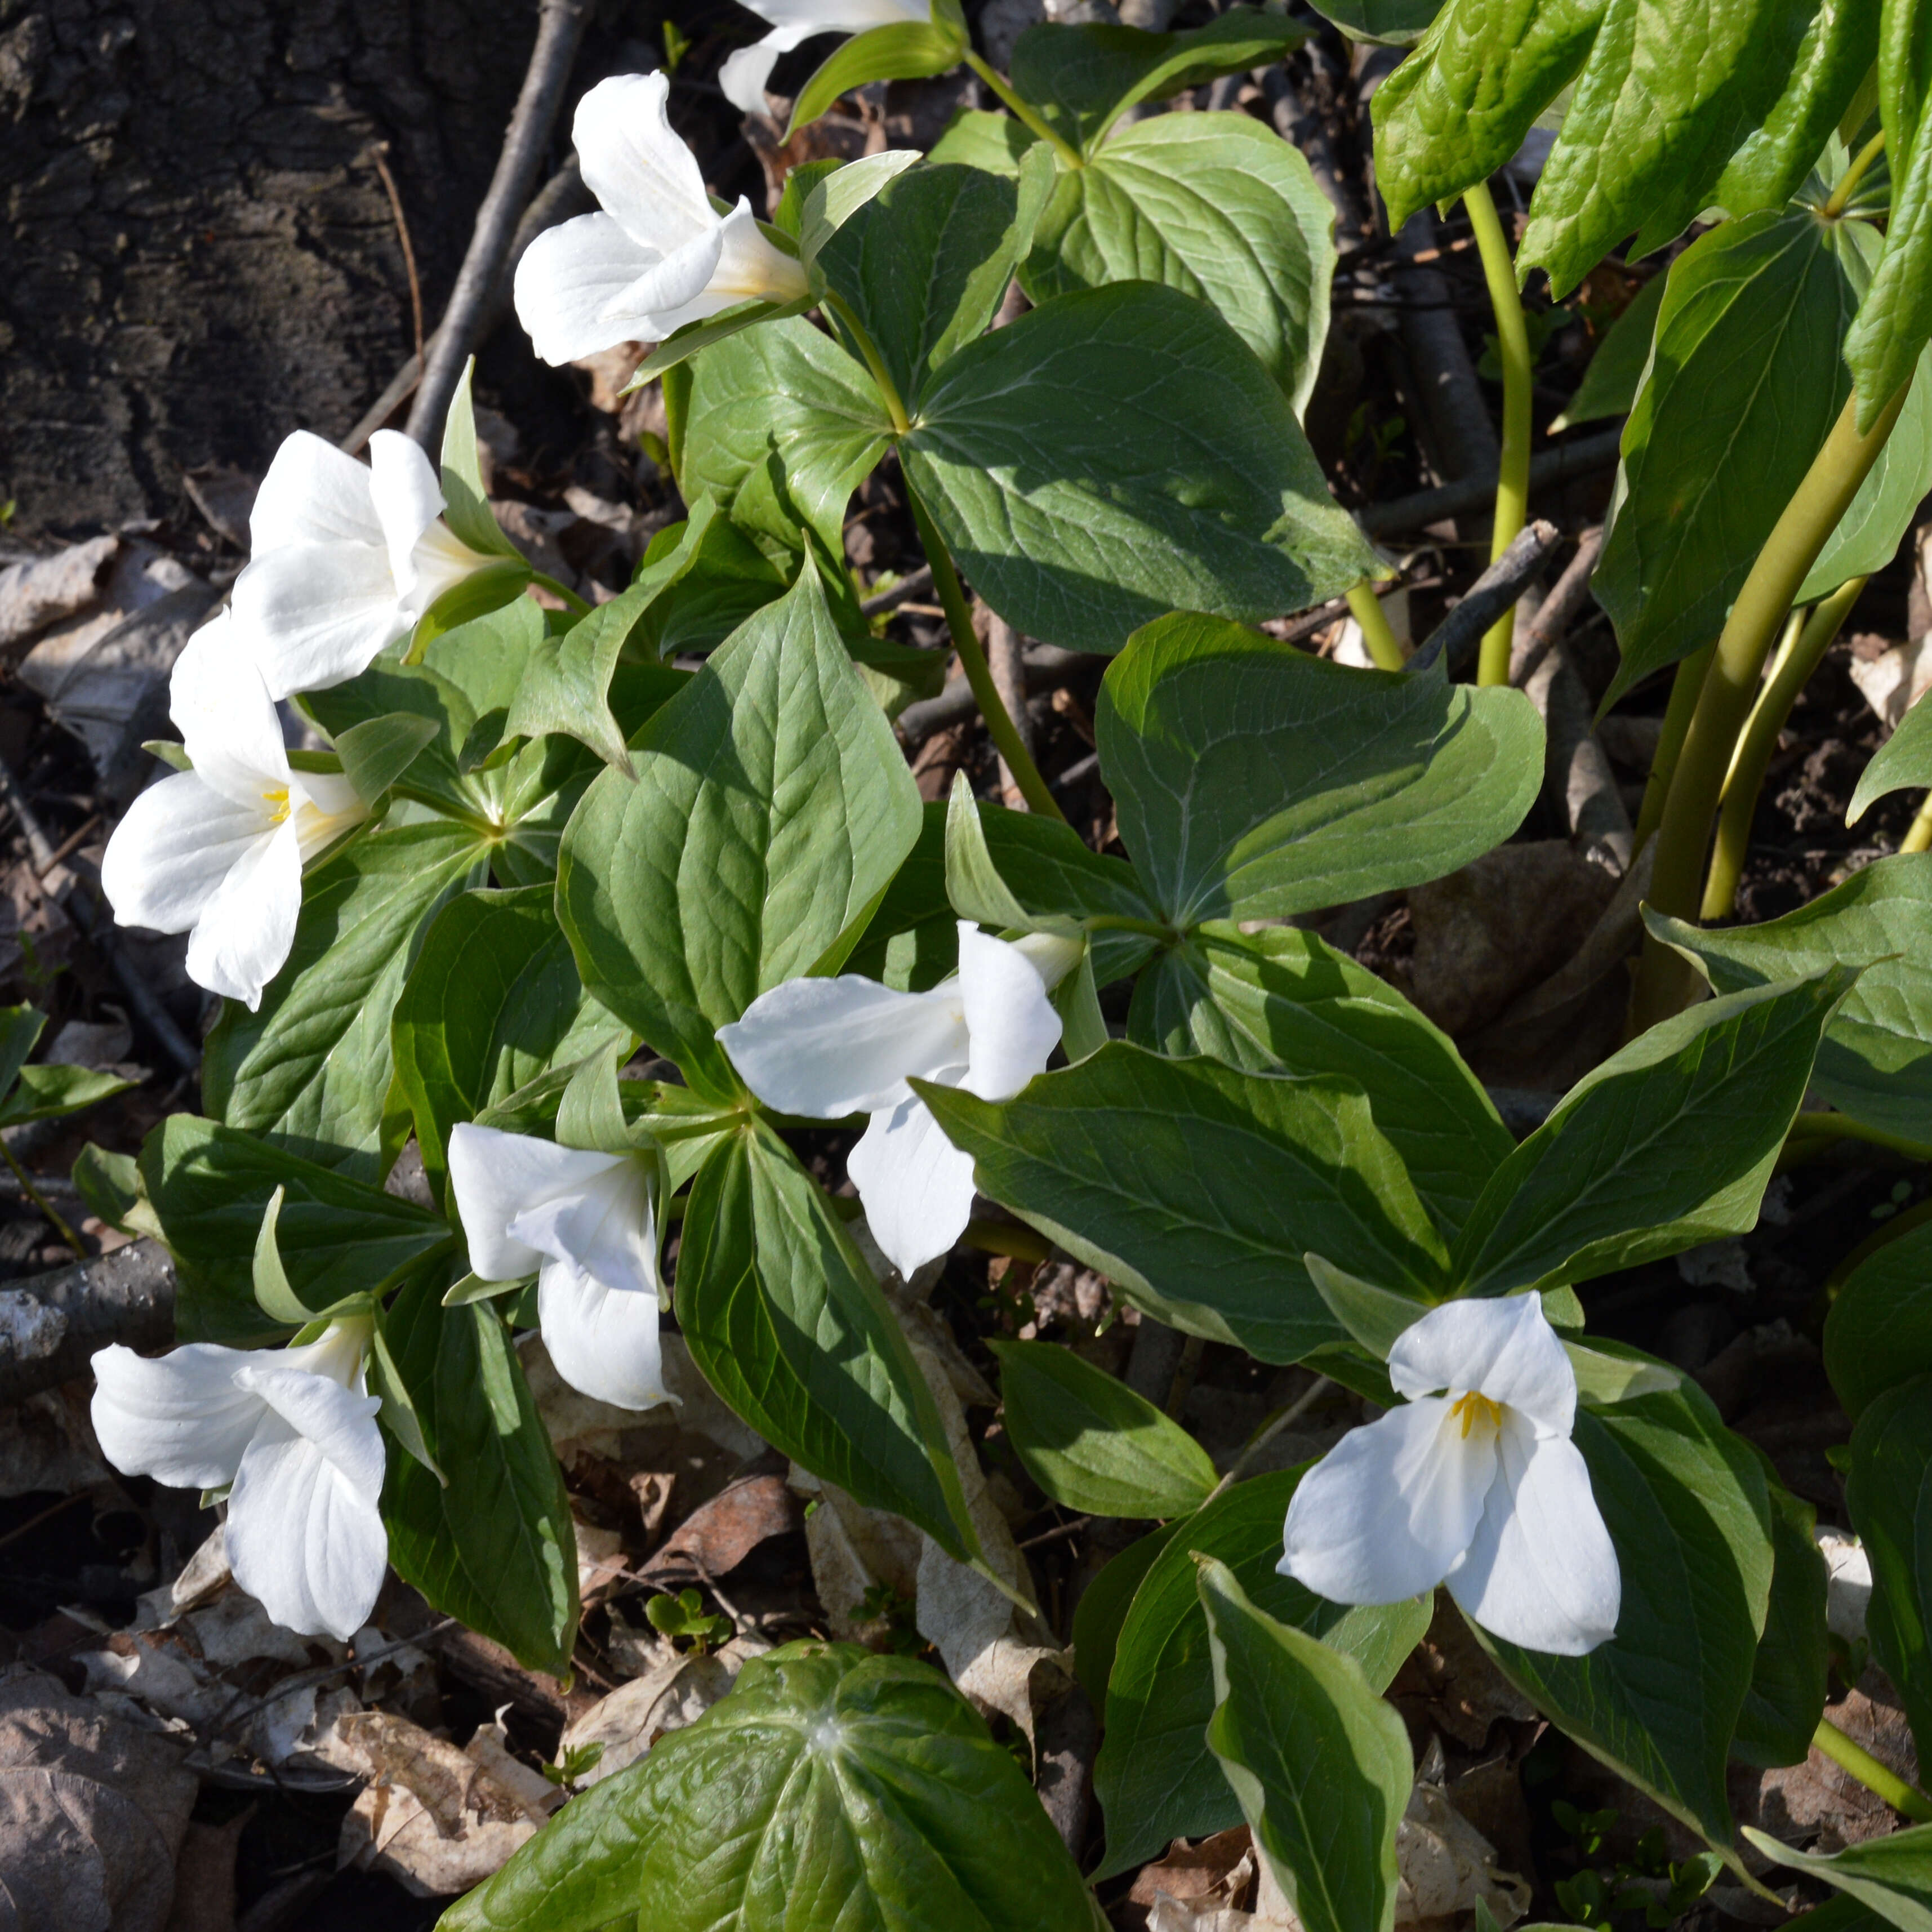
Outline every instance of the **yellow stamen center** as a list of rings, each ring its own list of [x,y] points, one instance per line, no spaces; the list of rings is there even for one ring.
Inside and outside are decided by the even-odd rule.
[[[286,786],[271,789],[264,792],[262,796],[270,807],[272,822],[279,825],[286,820],[290,812],[290,790]]]
[[[1472,1390],[1464,1394],[1452,1405],[1451,1414],[1461,1418],[1462,1436],[1466,1440],[1479,1421],[1491,1431],[1500,1428],[1502,1419],[1502,1406],[1478,1393]]]

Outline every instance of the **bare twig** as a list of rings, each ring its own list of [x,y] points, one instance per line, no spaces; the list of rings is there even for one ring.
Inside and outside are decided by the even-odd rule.
[[[491,182],[478,211],[471,241],[439,328],[422,360],[423,377],[412,406],[406,430],[420,445],[433,451],[440,440],[445,416],[483,314],[513,243],[518,220],[530,200],[591,7],[590,0],[542,0],[535,46]]]
[[[1471,589],[1410,659],[1408,668],[1412,675],[1428,669],[1442,656],[1452,674],[1462,669],[1463,660],[1477,649],[1484,632],[1516,602],[1525,588],[1534,580],[1562,538],[1554,524],[1534,520],[1512,542],[1505,552],[1484,572]]]
[[[1035,751],[1035,739],[1028,704],[1028,677],[1020,637],[1012,626],[988,608],[986,610],[986,646],[988,664],[994,686],[1029,756]],[[1001,797],[1009,809],[1027,809],[1024,796],[1003,758],[998,764]]]
[[[1577,550],[1514,646],[1510,681],[1519,688],[1525,688],[1546,655],[1564,638],[1588,599],[1590,578],[1601,552],[1604,533],[1600,526],[1585,531],[1578,541]]]
[[[9,1317],[0,1329],[0,1404],[15,1402],[86,1372],[94,1352],[115,1342],[138,1349],[160,1348],[173,1339],[175,1279],[172,1260],[160,1243],[143,1238],[98,1258],[22,1279],[0,1291],[0,1306]]]
[[[399,190],[386,158],[388,143],[380,143],[371,150],[371,158],[389,199],[405,265],[411,297],[415,356],[420,368],[424,353],[424,320],[420,282],[412,242]]]
[[[1366,508],[1358,513],[1358,520],[1365,532],[1373,538],[1411,530],[1480,508],[1493,498],[1497,470],[1492,464],[1485,473]],[[1575,478],[1613,466],[1619,459],[1622,430],[1614,430],[1568,443],[1532,458],[1529,482],[1533,492],[1546,491]]]
[[[895,722],[901,738],[908,747],[916,746],[940,729],[968,721],[975,715],[976,706],[968,680],[962,676],[950,680],[939,696],[908,706]],[[1105,659],[1050,645],[1027,647],[1023,654],[1027,692],[1035,694],[1064,686],[1086,670],[1103,667]]]
[[[860,606],[861,614],[868,618],[897,609],[910,601],[926,596],[932,588],[932,572],[929,563],[922,565],[889,589],[862,599]]]

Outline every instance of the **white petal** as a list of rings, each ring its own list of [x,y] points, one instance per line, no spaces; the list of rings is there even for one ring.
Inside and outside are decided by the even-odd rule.
[[[446,505],[436,474],[424,450],[410,436],[394,430],[378,430],[370,438],[371,494],[382,528],[388,563],[399,598],[406,598],[415,586],[414,554],[419,540],[443,513]]]
[[[868,1224],[881,1251],[908,1279],[924,1262],[949,1252],[966,1228],[975,1192],[972,1158],[950,1144],[924,1102],[914,1097],[872,1114],[868,1128],[848,1157],[848,1172],[863,1202]]]
[[[1435,1390],[1473,1390],[1529,1417],[1543,1432],[1567,1436],[1573,1426],[1576,1400],[1575,1375],[1558,1336],[1545,1317],[1539,1296],[1529,1293],[1496,1298],[1468,1298],[1434,1308],[1399,1336],[1388,1358],[1390,1378],[1397,1391],[1412,1396]]]
[[[369,808],[345,775],[303,772],[294,778],[290,786],[290,801],[303,862],[368,818]]]
[[[743,198],[724,220],[719,231],[722,244],[719,258],[704,293],[710,314],[751,298],[786,303],[807,294],[809,285],[802,264],[771,244],[759,226],[747,199]]]
[[[572,131],[584,181],[602,206],[640,247],[664,256],[717,222],[698,164],[686,144],[669,126],[667,110],[670,77],[662,71],[606,79],[588,92],[577,107]]]
[[[812,34],[826,32],[855,33],[878,26],[908,21],[926,23],[932,17],[930,0],[744,0],[750,10],[780,29],[788,46],[794,46]]]
[[[717,76],[718,83],[725,98],[743,114],[765,116],[770,110],[766,95],[768,81],[782,50],[776,43],[776,35],[769,35],[754,45],[734,51],[725,60]]]
[[[612,1163],[571,1191],[557,1193],[519,1212],[508,1225],[508,1238],[583,1277],[604,1285],[656,1295],[658,1286],[650,1172],[644,1160],[634,1156],[595,1155],[590,1157]]]
[[[236,621],[254,642],[257,664],[272,698],[326,688],[360,674],[387,645],[407,634],[413,621],[402,613],[386,550],[379,542],[292,544],[255,557],[237,578],[231,597]]]
[[[668,1401],[662,1378],[659,1298],[654,1286],[622,1286],[586,1277],[560,1262],[546,1264],[539,1277],[538,1312],[544,1345],[562,1380],[590,1396],[620,1408],[640,1411]]]
[[[441,596],[477,570],[503,560],[488,558],[464,544],[443,521],[433,521],[418,540],[409,559],[409,590],[400,602],[403,612],[413,619],[428,610]]]
[[[616,313],[613,304],[660,258],[656,251],[641,250],[612,216],[598,213],[580,216],[544,231],[532,241],[518,264],[514,283],[515,310],[538,357],[554,365],[566,364],[631,339],[626,317]]]
[[[956,988],[917,994],[896,992],[860,976],[793,979],[758,997],[740,1020],[719,1028],[716,1034],[739,1072],[759,1099],[782,1113],[831,1120],[898,1104],[910,1097],[907,1076],[934,1078],[964,1065],[969,1047],[963,1006]]]
[[[1580,1450],[1567,1436],[1538,1437],[1528,1424],[1506,1425],[1498,1440],[1503,1479],[1495,1486],[1468,1554],[1446,1579],[1451,1594],[1471,1618],[1498,1637],[1534,1650],[1564,1655],[1583,1655],[1613,1635],[1621,1607],[1621,1579],[1617,1555],[1594,1498],[1588,1468]]]
[[[1425,1397],[1392,1410],[1373,1423],[1351,1432],[1301,1479],[1290,1502],[1280,1570],[1333,1602],[1356,1604],[1389,1604],[1414,1596],[1439,1582],[1468,1545],[1498,1473],[1494,1433],[1484,1430],[1465,1437],[1462,1422],[1442,1398]]]
[[[606,321],[626,322],[638,340],[661,339],[686,322],[730,304],[724,298],[707,305],[700,301],[718,265],[724,238],[722,222],[693,234],[646,268],[633,284],[611,299],[605,311]]]
[[[276,790],[286,791],[290,775],[280,724],[261,675],[254,651],[234,623],[232,613],[225,610],[189,638],[171,673],[170,710],[196,774],[208,785],[236,803],[262,810]]]
[[[349,1639],[366,1622],[380,1588],[387,1561],[386,1538],[377,1506],[382,1479],[383,1448],[374,1418],[380,1402],[324,1378],[293,1370],[272,1368],[243,1371],[273,1408],[242,1458],[230,1500],[225,1547],[238,1583],[261,1601],[277,1623],[299,1632]]]
[[[1019,948],[981,932],[963,920],[959,922],[959,981],[970,1044],[968,1070],[962,1083],[968,1090],[987,1100],[1005,1100],[1019,1091],[1042,1070],[1061,1034],[1062,1022],[1047,998],[1046,986],[1036,966]]]
[[[138,795],[110,839],[101,866],[102,886],[119,924],[177,933],[191,928],[233,868],[274,830],[266,804],[242,807],[212,790],[196,772],[170,773]]]
[[[257,1010],[263,988],[280,971],[292,946],[301,908],[302,863],[298,829],[292,819],[260,838],[244,852],[204,904],[192,930],[185,963],[189,976],[197,984]]]
[[[632,1156],[566,1148],[531,1137],[464,1122],[452,1128],[448,1148],[449,1174],[473,1269],[483,1280],[508,1281],[536,1274],[544,1257],[542,1252],[509,1234],[511,1226],[519,1216],[560,1197],[579,1198],[594,1183],[632,1162]]]
[[[299,430],[284,440],[263,478],[250,513],[252,554],[256,557],[289,544],[347,542],[380,546],[383,533],[370,495],[371,477],[368,468],[314,433]]]
[[[171,1487],[215,1488],[232,1480],[249,1442],[266,1412],[262,1397],[236,1384],[236,1372],[254,1359],[248,1352],[208,1344],[187,1344],[158,1359],[147,1360],[118,1343],[96,1353],[92,1360],[97,1384],[90,1413],[95,1434],[108,1460],[125,1474],[150,1475]]]

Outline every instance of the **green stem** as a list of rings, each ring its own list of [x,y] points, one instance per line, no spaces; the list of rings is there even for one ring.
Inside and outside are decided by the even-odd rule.
[[[1368,652],[1377,668],[1387,670],[1402,670],[1406,662],[1406,656],[1390,627],[1380,599],[1366,580],[1346,592],[1348,605],[1361,632]]]
[[[74,1232],[46,1200],[3,1138],[0,1140],[0,1151],[28,1196],[55,1231],[58,1238],[70,1248],[77,1259],[86,1260],[88,1252]]]
[[[993,1255],[1037,1263],[1050,1260],[1054,1252],[1052,1243],[1030,1228],[1006,1222],[977,1218],[969,1220],[960,1239],[965,1246]]]
[[[1714,641],[1678,662],[1634,831],[1634,850],[1640,852],[1657,830],[1668,793],[1715,649]]]
[[[1724,624],[1666,802],[1658,830],[1649,902],[1666,916],[1690,919],[1698,905],[1712,821],[1735,745],[1759,690],[1765,660],[1802,584],[1881,452],[1904,405],[1907,386],[1901,386],[1864,436],[1857,430],[1857,393],[1849,395],[1840,416],[1754,564]],[[1652,937],[1647,937],[1632,1004],[1632,1030],[1640,1031],[1679,1010],[1694,996],[1698,982],[1690,964]]]
[[[1929,792],[1900,848],[1900,853],[1922,853],[1932,849],[1932,792]]]
[[[856,343],[882,396],[895,435],[903,436],[910,430],[910,419],[905,406],[874,341],[845,302],[836,293],[828,290],[823,298],[824,306],[835,315]]]
[[[1084,166],[1084,159],[1078,150],[1058,134],[1030,104],[1024,101],[982,57],[969,48],[963,56],[965,64],[986,84],[1018,120],[1038,137],[1047,142],[1070,167],[1078,170]]]
[[[1852,163],[1820,211],[1822,218],[1830,220],[1840,217],[1859,184],[1884,149],[1886,138],[1882,128],[1867,143]]]
[[[553,578],[542,572],[532,570],[530,580],[560,598],[573,614],[580,616],[588,614],[593,608],[590,603]]]
[[[1088,930],[1127,930],[1151,937],[1166,944],[1173,944],[1180,936],[1174,928],[1130,916],[1102,914],[1089,917],[1082,922]]]
[[[1725,783],[1718,832],[1700,915],[1705,922],[1730,917],[1755,812],[1769,760],[1799,694],[1814,671],[1867,582],[1862,576],[1852,580],[1815,606],[1786,650],[1783,650],[1744,726]]]
[[[1532,361],[1526,326],[1510,248],[1486,182],[1467,190],[1463,200],[1472,224],[1495,315],[1503,380],[1502,436],[1492,541],[1492,561],[1496,561],[1523,528],[1526,517],[1532,430]],[[1478,682],[1482,685],[1508,685],[1514,621],[1513,610],[1499,617],[1481,640]]]
[[[977,705],[1000,754],[1032,812],[1064,823],[1064,816],[1040,775],[997,689],[950,553],[920,500],[908,487],[908,498],[964,670]]]
[[[1923,1822],[1932,1822],[1932,1800],[1904,1781],[1828,1720],[1821,1718],[1812,1742],[1816,1749],[1902,1815]]]

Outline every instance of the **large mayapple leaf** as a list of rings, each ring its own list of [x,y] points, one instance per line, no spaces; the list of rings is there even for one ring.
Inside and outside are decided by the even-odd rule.
[[[587,989],[712,1098],[729,1098],[740,1090],[713,1035],[770,987],[809,972],[854,940],[919,834],[921,802],[889,724],[859,676],[829,608],[816,568],[808,562],[793,590],[751,619],[646,724],[632,748],[636,778],[608,769],[592,783],[566,830],[560,858],[556,906]]]
[[[894,174],[823,241],[814,258],[814,273],[870,337],[903,403],[915,410],[925,383],[955,352],[989,326],[1019,262],[1024,258],[1054,180],[1052,154],[1043,146],[1029,152],[1011,178],[965,166],[926,164]]]
[[[1286,395],[1240,336],[1212,309],[1174,288],[1138,280],[1062,296],[963,347],[929,380],[900,452],[908,479],[964,573],[996,611],[1028,634],[1070,647],[1112,652],[1138,625],[1176,608],[1251,620],[1275,616],[1337,593],[1382,568],[1352,519],[1336,504]]]
[[[1777,1862],[1826,1883],[1838,1895],[1805,1916],[1828,1932],[1872,1932],[1886,1925],[1908,1932],[1927,1932],[1932,1926],[1932,1824],[1906,1828],[1850,1846],[1830,1855],[1796,1850],[1765,1832],[1746,1826],[1743,1834],[1756,1850]]]
[[[796,1932],[803,1901],[824,1901],[825,1921],[881,1932],[978,1932],[1007,1926],[1037,1932],[1094,1932],[1094,1910],[1078,1872],[1012,1753],[993,1741],[981,1718],[937,1670],[912,1659],[869,1654],[855,1646],[800,1641],[746,1664],[730,1694],[692,1724],[662,1736],[645,1756],[574,1801],[494,1877],[445,1912],[438,1932],[593,1932],[636,1922],[663,1932]]]
[[[1772,1589],[1750,1687],[1731,1744],[1731,1756],[1742,1762],[1766,1767],[1802,1763],[1808,1754],[1827,1697],[1831,1637],[1827,1623],[1828,1572],[1815,1536],[1816,1510],[1786,1490],[1766,1456],[1759,1451],[1766,1477],[1774,1562]]]
[[[1824,441],[1850,388],[1839,349],[1858,299],[1852,275],[1827,226],[1808,209],[1786,214],[1766,212],[1705,234],[1672,264],[1655,329],[1649,372],[1624,432],[1622,484],[1592,589],[1616,626],[1622,662],[1604,702],[1611,703],[1645,676],[1682,658],[1714,638],[1760,549]]]
[[[1850,1270],[1838,1288],[1826,1322],[1823,1340],[1825,1366],[1842,1406],[1855,1422],[1878,1396],[1900,1383],[1932,1373],[1932,1223],[1922,1222],[1883,1242]]]
[[[1579,386],[1560,418],[1551,424],[1552,431],[1607,418],[1627,416],[1634,406],[1648,365],[1658,314],[1668,286],[1668,274],[1658,272],[1639,288],[1599,344]]]
[[[1237,1343],[1266,1361],[1294,1360],[1346,1334],[1310,1282],[1302,1256],[1312,1248],[1354,1274],[1424,1291],[1442,1282],[1443,1249],[1394,1149],[1376,1124],[1362,1088],[1346,1078],[1243,1074],[1206,1059],[1172,1060],[1115,1042],[1075,1066],[1036,1077],[1018,1097],[986,1102],[961,1088],[916,1084],[951,1140],[974,1155],[980,1189],[1112,1279],[1130,1302],[1188,1332]]]
[[[1462,1234],[1451,1264],[1456,1278],[1473,1292],[1490,1294],[1586,1280],[1754,1227],[1763,1192],[1808,1084],[1821,1035],[1858,976],[1841,967],[1810,978],[1782,980],[1705,1002],[1652,1028],[1579,1082],[1539,1128],[1498,1168]]]
[[[1899,854],[1864,868],[1810,904],[1760,926],[1708,930],[1649,914],[1655,935],[1696,963],[1719,993],[1729,994],[1842,968],[1856,969],[1858,980],[1833,1014],[1819,1050],[1811,1082],[1818,1095],[1856,1120],[1912,1141],[1932,1143],[1932,879],[1917,854]]]
[[[1207,1736],[1264,1856],[1302,1924],[1312,1932],[1391,1932],[1396,1901],[1396,1835],[1414,1782],[1412,1750],[1403,1720],[1378,1694],[1356,1661],[1318,1639],[1257,1610],[1226,1564],[1211,1559],[1202,1563],[1198,1586],[1207,1613],[1217,1704]]]
[[[1728,1846],[1732,1828],[1725,1784],[1727,1756],[1753,1678],[1759,1640],[1766,1627],[1774,1571],[1772,1518],[1765,1475],[1750,1446],[1724,1428],[1708,1398],[1687,1380],[1675,1390],[1642,1394],[1606,1408],[1579,1410],[1574,1438],[1588,1468],[1592,1490],[1617,1552],[1622,1583],[1621,1609],[1614,1636],[1582,1658],[1528,1651],[1477,1630],[1484,1646],[1546,1716],[1588,1750],[1719,1846]]]
[[[395,1445],[388,1456],[382,1505],[394,1567],[436,1608],[509,1649],[525,1666],[560,1676],[568,1669],[580,1607],[574,1533],[563,1479],[509,1333],[494,1302],[442,1306],[450,1268],[446,1263],[418,1267],[382,1318],[382,1338],[435,1468]]]
[[[896,1316],[826,1197],[770,1127],[760,1124],[726,1136],[712,1150],[694,1178],[682,1225],[676,1300],[680,1325],[697,1365],[734,1409],[758,1433],[806,1468],[871,1506],[904,1515],[962,1561],[976,1554],[976,1544],[941,1418]]]
[[[1282,388],[1300,416],[1312,392],[1329,327],[1329,287],[1334,266],[1334,210],[1300,152],[1252,116],[1234,112],[1160,116],[1120,129],[1080,169],[1060,173],[1022,276],[1033,301],[1128,279],[1160,282],[1209,303],[1239,334]]]
[[[1447,1036],[1384,980],[1311,933],[1280,926],[1246,933],[1230,921],[1200,926],[1157,954],[1137,980],[1128,1028],[1130,1040],[1174,1056],[1200,1053],[1246,1071],[1345,1076],[1360,1083],[1378,1126],[1403,1160],[1419,1197],[1446,1239],[1454,1239],[1495,1170],[1516,1145],[1484,1088]]]
[[[1373,1693],[1384,1690],[1428,1628],[1433,1600],[1428,1594],[1387,1606],[1347,1607],[1328,1601],[1278,1571],[1287,1507],[1309,1464],[1238,1483],[1184,1522],[1154,1556],[1120,1630],[1106,1690],[1105,1736],[1094,1766],[1095,1790],[1106,1816],[1108,1850],[1099,1876],[1125,1871],[1162,1852],[1174,1837],[1200,1838],[1239,1824],[1243,1812],[1211,1753],[1207,1726],[1218,1702],[1208,1616],[1198,1590],[1197,1554],[1224,1563],[1254,1609],[1354,1660]]]
[[[1865,1621],[1874,1658],[1898,1688],[1921,1752],[1932,1752],[1932,1376],[1922,1376],[1886,1388],[1863,1408],[1853,1432],[1845,1496],[1853,1525],[1870,1558],[1874,1588]]]
[[[1324,0],[1315,10],[1342,30],[1348,39],[1378,45],[1411,46],[1426,32],[1442,8],[1442,0]]]
[[[1846,824],[1855,826],[1874,802],[1898,790],[1932,787],[1932,706],[1914,704],[1891,735],[1873,756],[1859,778],[1846,812]]]
[[[1504,841],[1519,826],[1543,782],[1541,721],[1521,693],[1449,684],[1441,675],[1360,671],[1287,649],[1264,634],[1214,618],[1177,612],[1139,630],[1108,670],[1095,713],[1101,768],[1118,802],[1122,835],[1147,890],[1177,927],[1215,919],[1280,918],[1440,877]]]

